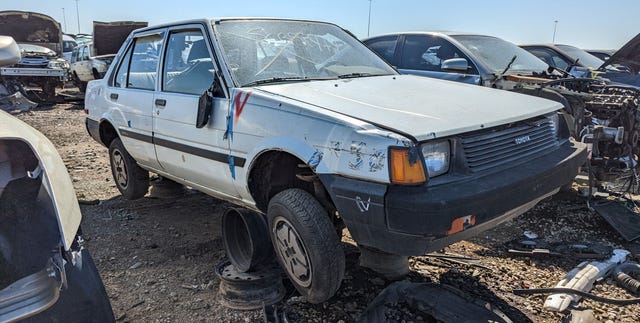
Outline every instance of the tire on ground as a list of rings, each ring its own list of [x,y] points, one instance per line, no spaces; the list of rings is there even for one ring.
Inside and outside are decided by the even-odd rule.
[[[141,198],[147,193],[149,185],[149,173],[137,165],[136,161],[127,152],[119,138],[115,138],[111,143],[109,147],[109,156],[112,173],[116,186],[124,198],[130,200]]]
[[[279,262],[295,287],[311,303],[321,303],[332,297],[339,288],[345,272],[345,258],[343,249],[339,238],[326,211],[312,195],[302,189],[287,189],[277,194],[270,200],[267,213],[271,238]]]

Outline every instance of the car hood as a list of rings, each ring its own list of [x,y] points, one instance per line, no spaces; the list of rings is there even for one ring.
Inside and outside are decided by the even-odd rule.
[[[420,141],[463,133],[518,121],[562,109],[561,104],[548,100],[479,86],[409,75],[368,77],[340,80],[305,82],[260,86],[255,89],[289,98],[369,122],[380,127],[408,135]]]
[[[619,64],[627,66],[631,69],[633,74],[637,74],[640,73],[640,34],[638,34],[613,54],[599,69],[603,69],[608,66],[615,64]]]
[[[39,159],[39,164],[43,171],[43,184],[49,192],[52,197],[59,225],[65,246],[65,251],[70,248],[79,227],[81,219],[81,214],[74,189],[71,180],[64,164],[54,146],[44,135],[25,123],[3,111],[0,111],[0,140],[7,139],[21,140],[28,144]]]

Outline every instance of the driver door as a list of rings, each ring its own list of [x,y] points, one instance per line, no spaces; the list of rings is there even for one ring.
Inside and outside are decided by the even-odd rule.
[[[412,74],[447,80],[473,84],[480,84],[480,77],[469,58],[464,55],[455,45],[445,39],[436,36],[426,35],[405,35],[398,66],[398,71],[404,74]],[[466,59],[470,67],[466,73],[442,69],[442,64],[445,60],[453,58],[462,58]]]
[[[223,139],[226,128],[226,119],[229,107],[229,100],[225,97],[213,99],[213,111],[208,123],[203,128],[196,128],[199,98],[215,81],[215,67],[211,45],[203,25],[193,24],[170,29],[167,37],[164,55],[160,87],[154,98],[153,114],[154,142],[159,163],[168,174],[179,177],[193,184],[222,195],[237,197],[228,162],[229,150],[228,141]]]

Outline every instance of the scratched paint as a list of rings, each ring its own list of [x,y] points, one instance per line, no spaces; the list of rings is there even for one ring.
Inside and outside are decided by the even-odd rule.
[[[233,123],[230,116],[227,116],[226,119],[226,130],[223,136],[224,141],[225,140],[229,139],[232,143],[233,141]]]
[[[353,141],[350,147],[350,153],[353,157],[353,160],[349,161],[348,164],[349,168],[353,170],[359,170],[362,166],[364,164],[363,155],[363,151],[366,147],[366,143],[365,142],[357,141]]]
[[[368,164],[369,166],[369,171],[372,172],[376,172],[381,170],[384,168],[386,157],[384,151],[375,149],[374,150],[373,154],[370,155]]]
[[[342,149],[341,146],[341,142],[337,141],[330,141],[330,151],[336,156],[334,157],[339,157],[339,154]]]
[[[317,167],[320,163],[321,162],[324,155],[323,153],[317,150],[316,150],[307,163],[311,168],[311,169],[315,171]]]

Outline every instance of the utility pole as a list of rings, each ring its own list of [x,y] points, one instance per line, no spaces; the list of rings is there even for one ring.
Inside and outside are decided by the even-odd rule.
[[[553,38],[552,43],[555,44],[556,34],[557,27],[558,21],[559,20],[555,20],[554,23],[554,27]]]
[[[372,0],[369,0],[369,5],[368,22],[367,37],[371,36],[370,35],[371,16],[371,14]]]
[[[81,33],[80,28],[80,20],[79,16],[78,1],[80,0],[75,0],[76,4],[77,21],[77,25],[78,33],[79,34]]]
[[[64,31],[67,32],[68,32],[66,22],[65,8],[63,6],[62,10],[63,14],[63,21]]]

